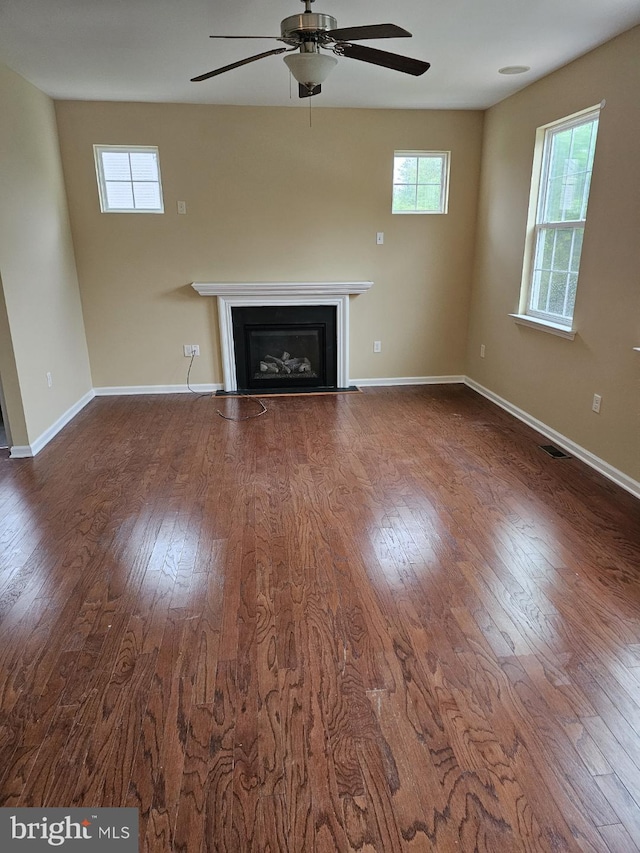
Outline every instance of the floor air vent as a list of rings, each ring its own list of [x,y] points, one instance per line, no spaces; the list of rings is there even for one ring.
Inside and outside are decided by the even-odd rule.
[[[550,456],[555,459],[567,459],[571,457],[558,448],[553,445],[540,445],[539,447],[544,451]]]

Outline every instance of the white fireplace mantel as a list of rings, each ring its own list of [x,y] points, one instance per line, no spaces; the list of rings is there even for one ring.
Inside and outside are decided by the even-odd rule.
[[[337,377],[338,387],[349,387],[349,296],[367,292],[374,283],[370,281],[353,282],[296,282],[192,283],[192,287],[202,296],[217,296],[224,385],[224,391],[231,392],[238,390],[235,362],[235,352],[233,335],[232,308],[246,306],[321,305],[332,305],[336,307],[337,355]]]
[[[240,283],[205,283],[193,282],[192,287],[202,296],[280,296],[288,298],[292,296],[303,295],[339,295],[360,294],[370,290],[373,281],[360,281],[358,282],[262,282]]]

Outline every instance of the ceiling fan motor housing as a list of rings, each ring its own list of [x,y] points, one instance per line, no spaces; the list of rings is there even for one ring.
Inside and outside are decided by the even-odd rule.
[[[290,16],[281,21],[281,36],[282,40],[293,45],[297,45],[306,40],[323,42],[330,40],[323,38],[324,33],[337,28],[337,19],[327,14],[306,12],[302,14]]]

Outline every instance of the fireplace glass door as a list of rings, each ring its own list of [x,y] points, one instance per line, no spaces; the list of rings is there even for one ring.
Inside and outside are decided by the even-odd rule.
[[[331,306],[304,305],[300,306],[259,306],[233,309],[234,346],[236,359],[236,372],[239,389],[285,389],[298,390],[336,387],[337,380],[336,359],[336,331],[335,308]]]

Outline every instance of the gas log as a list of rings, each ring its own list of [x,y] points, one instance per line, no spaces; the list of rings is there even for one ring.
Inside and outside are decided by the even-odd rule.
[[[275,375],[289,375],[293,373],[311,373],[311,363],[309,359],[305,357],[299,358],[292,358],[288,352],[283,352],[280,358],[270,355],[266,355],[260,362],[259,366],[260,372]]]

